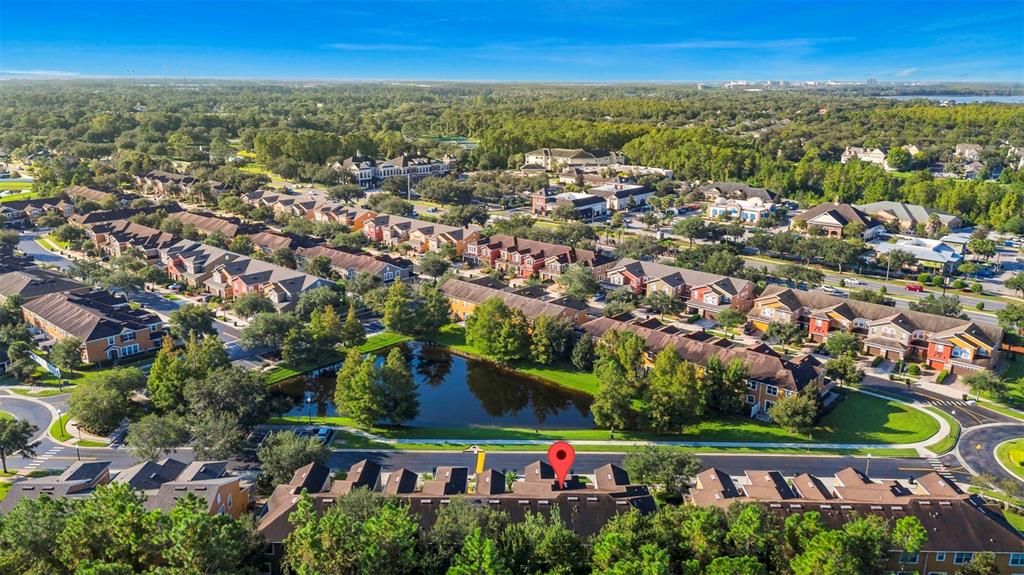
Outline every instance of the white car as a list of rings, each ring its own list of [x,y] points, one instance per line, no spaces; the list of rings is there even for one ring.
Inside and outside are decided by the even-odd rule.
[[[837,288],[828,285],[824,285],[819,288],[821,292],[827,293],[831,295],[843,297],[847,297],[848,296],[847,292]]]
[[[843,278],[846,285],[866,285],[866,283],[865,282],[855,278]]]

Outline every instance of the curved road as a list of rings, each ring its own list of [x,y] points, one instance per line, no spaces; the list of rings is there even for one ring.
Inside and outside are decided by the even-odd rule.
[[[967,466],[976,474],[986,473],[998,478],[1011,478],[1021,480],[1006,471],[995,457],[995,448],[1004,441],[1024,437],[1024,423],[1001,423],[979,426],[964,430],[956,448],[956,453]]]

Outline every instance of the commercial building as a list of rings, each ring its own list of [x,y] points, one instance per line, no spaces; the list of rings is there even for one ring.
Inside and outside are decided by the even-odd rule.
[[[576,166],[607,166],[618,163],[622,163],[623,157],[620,153],[599,149],[587,150],[580,148],[574,149],[552,148],[542,148],[525,153],[524,161],[527,166],[533,165],[540,166],[547,170],[551,170]]]
[[[871,215],[885,223],[891,222],[904,231],[913,231],[922,225],[927,232],[936,231],[942,227],[952,230],[957,230],[963,226],[962,220],[957,216],[933,209],[918,205],[892,201],[880,201],[856,206],[863,212]]]
[[[915,257],[915,269],[933,271],[943,274],[952,274],[964,260],[964,256],[960,252],[943,241],[924,238],[905,238],[892,242],[874,242],[867,245],[879,256],[894,251],[908,252]]]
[[[844,230],[849,234],[850,226],[860,228],[858,236],[867,241],[875,238],[884,232],[884,228],[880,222],[853,205],[837,203],[823,203],[809,209],[794,217],[793,221],[802,223],[808,231],[820,231],[826,236],[832,238],[844,238]]]
[[[750,199],[734,199],[720,198],[716,199],[709,204],[707,214],[709,218],[734,220],[747,225],[756,225],[763,220],[772,216],[777,207],[775,203],[768,203],[760,198],[755,197]]]

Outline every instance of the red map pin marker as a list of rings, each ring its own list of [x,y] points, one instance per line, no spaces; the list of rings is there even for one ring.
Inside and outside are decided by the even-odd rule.
[[[564,489],[565,479],[574,461],[575,455],[574,449],[568,442],[560,441],[551,445],[548,451],[548,456],[549,462],[555,472],[560,488]]]

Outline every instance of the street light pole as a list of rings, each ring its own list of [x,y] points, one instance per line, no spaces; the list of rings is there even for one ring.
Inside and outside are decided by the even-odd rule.
[[[76,427],[78,434],[78,443],[75,444],[76,450],[76,457],[78,461],[81,461],[80,450],[79,445],[82,441],[81,430],[80,424],[76,423],[73,425]]]

